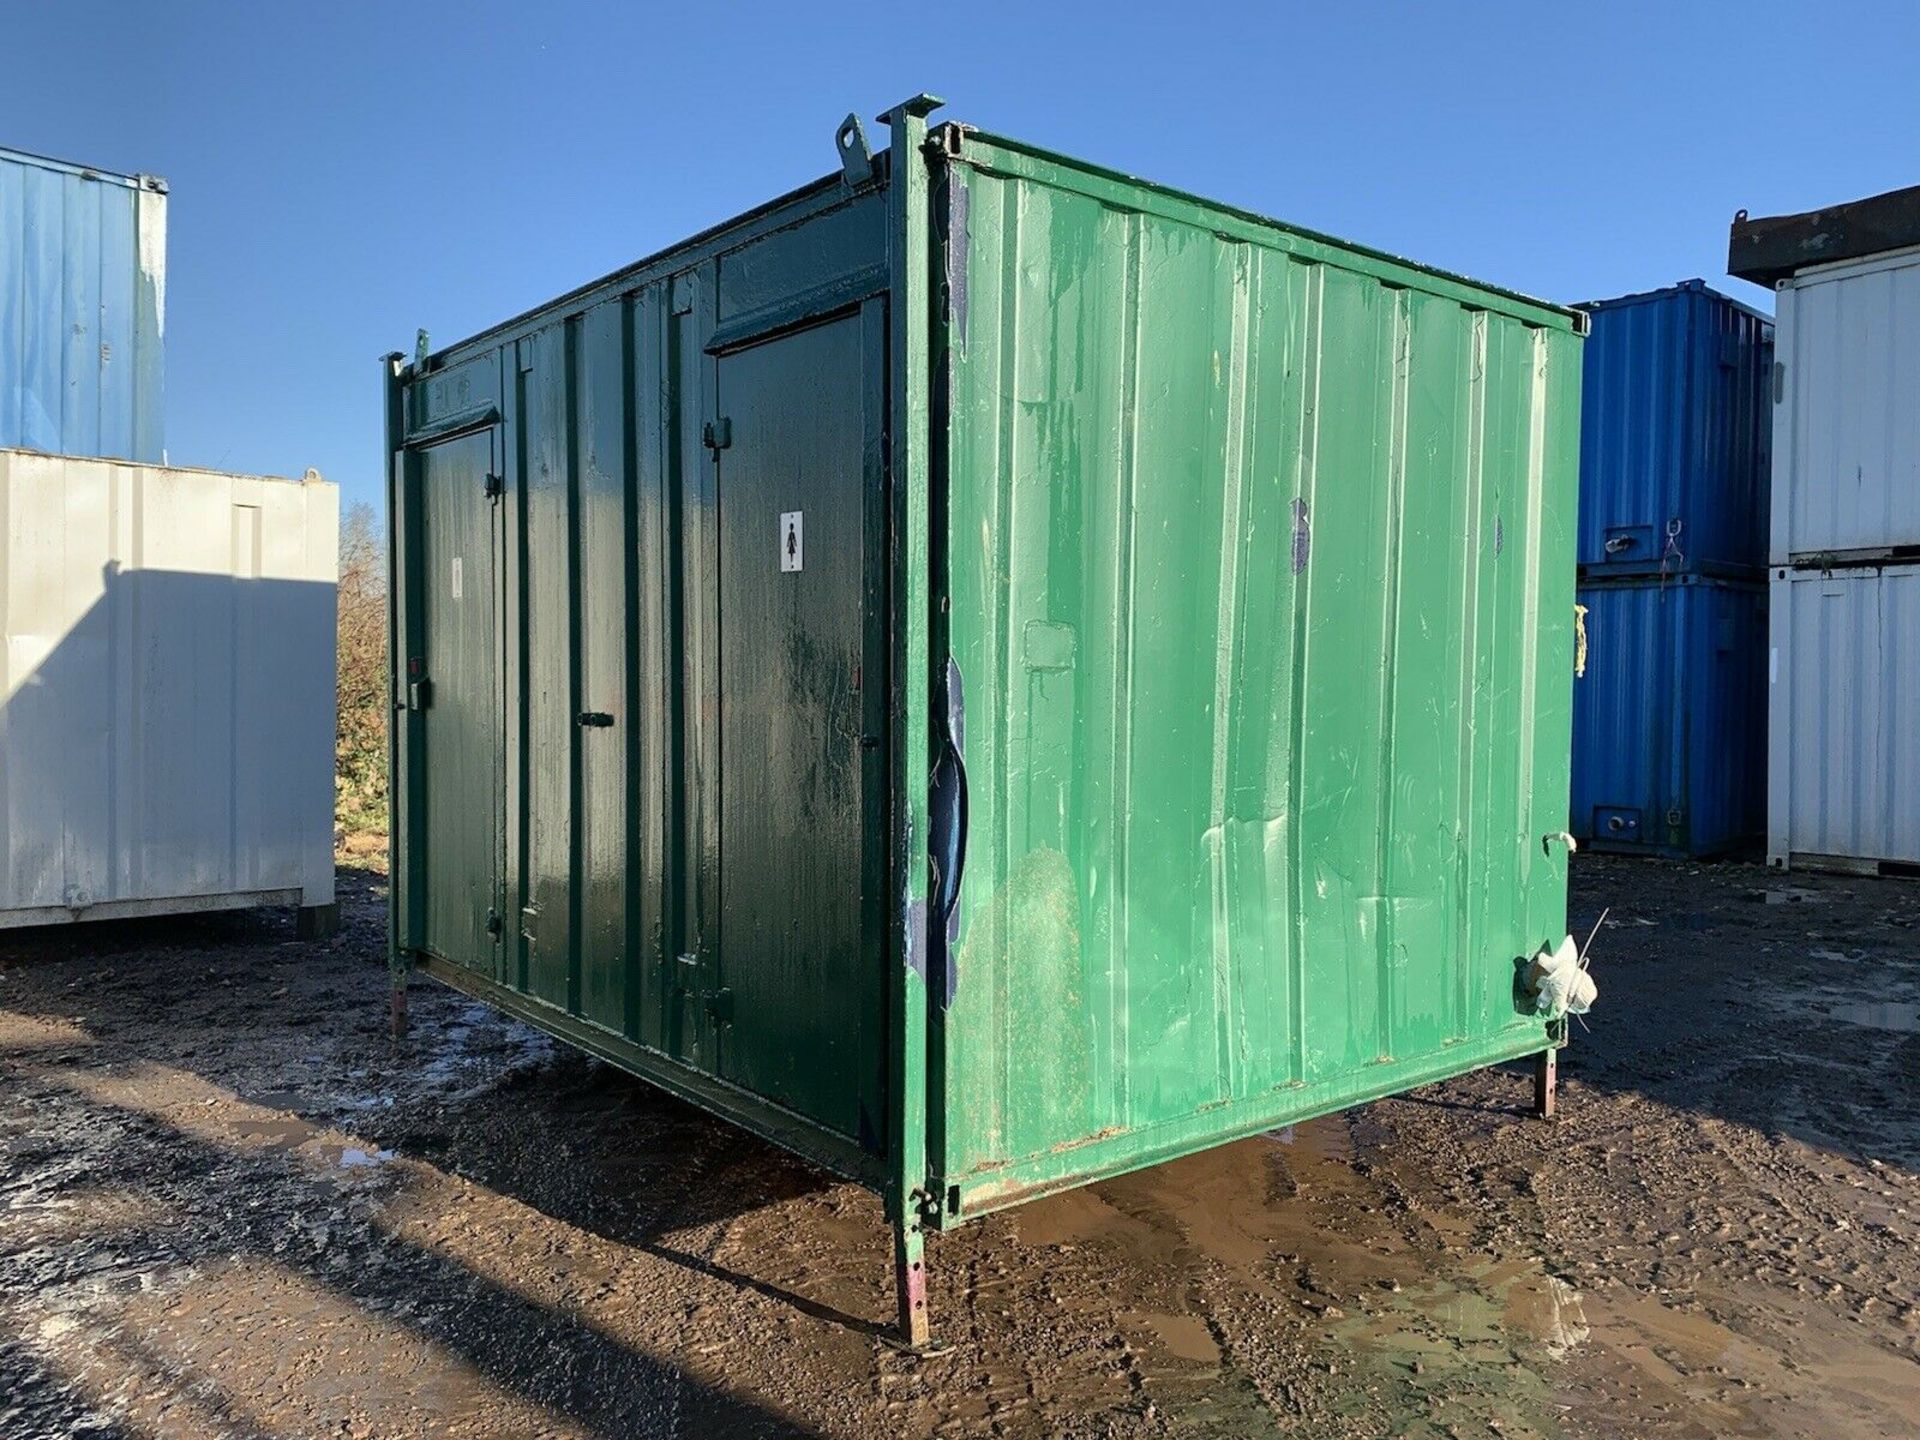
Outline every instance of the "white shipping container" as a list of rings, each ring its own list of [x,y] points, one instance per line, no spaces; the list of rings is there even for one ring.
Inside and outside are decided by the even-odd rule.
[[[0,449],[0,918],[0,927],[271,904],[300,906],[308,930],[329,925],[334,897],[332,861],[338,494],[332,485]]]
[[[1808,269],[1779,282],[1777,291],[1771,561],[1776,566],[1821,556],[1869,555],[1885,559],[1920,558],[1920,247]]]
[[[1773,570],[1770,585],[1768,852],[1770,865],[1840,868],[1871,873],[1910,873],[1920,865],[1920,564],[1833,570]]]

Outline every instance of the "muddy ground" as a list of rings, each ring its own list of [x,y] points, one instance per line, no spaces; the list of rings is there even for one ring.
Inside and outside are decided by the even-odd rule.
[[[346,929],[335,942],[297,944],[284,917],[235,917],[0,936],[0,1436],[745,1436],[812,1435],[1857,1437],[1920,1435],[1920,884],[1580,859],[1575,923],[1612,909],[1594,950],[1602,1004],[1563,1062],[1561,1117],[1532,1121],[1524,1071],[1491,1071],[1030,1206],[932,1244],[933,1307],[948,1352],[919,1359],[888,1347],[889,1245],[877,1202],[634,1081],[421,981],[404,1045],[386,1038],[381,877],[343,871]]]

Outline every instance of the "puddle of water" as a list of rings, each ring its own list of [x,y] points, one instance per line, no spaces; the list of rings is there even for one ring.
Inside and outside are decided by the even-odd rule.
[[[369,1152],[361,1147],[343,1147],[338,1163],[341,1168],[363,1168],[381,1164],[392,1159],[395,1153],[390,1149],[380,1149]]]
[[[1920,1033],[1920,1003],[1908,1002],[1857,1002],[1831,1006],[1827,1013],[1830,1018],[1859,1026],[1902,1033]]]
[[[1335,1115],[1269,1132],[1264,1138],[1286,1146],[1315,1161],[1349,1165],[1354,1157],[1354,1145],[1351,1130],[1343,1116]]]
[[[433,1035],[426,1026],[419,1027],[416,1037],[427,1057],[408,1078],[408,1088],[455,1104],[486,1094],[512,1074],[549,1064],[559,1053],[558,1045],[547,1036],[476,1002],[465,1006]],[[376,1103],[392,1104],[391,1095]]]
[[[1177,1359],[1216,1368],[1221,1360],[1220,1351],[1206,1323],[1193,1315],[1152,1313],[1143,1317],[1154,1330],[1167,1351]]]
[[[1508,1317],[1516,1329],[1540,1344],[1550,1358],[1556,1361],[1564,1360],[1591,1337],[1581,1293],[1560,1277],[1542,1276],[1543,1285],[1517,1287],[1508,1297]]]
[[[232,1127],[234,1134],[247,1143],[273,1151],[284,1151],[296,1148],[318,1133],[313,1125],[296,1117],[273,1117],[267,1118],[237,1120]]]

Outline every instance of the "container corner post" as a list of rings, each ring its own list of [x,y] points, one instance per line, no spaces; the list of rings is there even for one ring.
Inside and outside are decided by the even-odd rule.
[[[301,905],[296,912],[296,938],[303,941],[318,941],[332,938],[339,933],[341,926],[340,910],[337,901],[314,905]]]
[[[888,456],[892,517],[894,707],[893,764],[896,776],[930,775],[933,596],[930,589],[932,525],[928,496],[933,440],[930,395],[930,180],[924,152],[927,114],[942,102],[921,94],[901,103],[881,117],[890,130],[889,208],[890,448]],[[893,1226],[899,1344],[915,1352],[928,1348],[930,1336],[924,1252],[928,1215],[929,999],[926,977],[931,859],[929,851],[930,795],[921,784],[900,784],[893,797],[891,882],[900,904],[890,949],[892,964],[889,1048],[891,1087],[888,1210]]]
[[[391,973],[390,1002],[390,1034],[395,1041],[404,1038],[409,1027],[407,986],[408,980],[408,970],[397,966]]]
[[[927,1306],[924,1227],[917,1213],[907,1213],[894,1223],[895,1284],[898,1310],[897,1341],[910,1351],[924,1351],[930,1347],[930,1324]]]
[[[1533,1114],[1543,1120],[1554,1118],[1557,1106],[1557,1067],[1558,1045],[1552,1042],[1534,1057],[1534,1083]]]

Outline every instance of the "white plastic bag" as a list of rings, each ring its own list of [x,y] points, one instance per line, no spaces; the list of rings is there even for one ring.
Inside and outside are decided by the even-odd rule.
[[[1582,966],[1574,937],[1568,935],[1554,949],[1543,948],[1528,968],[1527,978],[1534,997],[1536,1013],[1553,1021],[1570,1014],[1585,1014],[1597,998],[1597,987],[1590,974]]]

